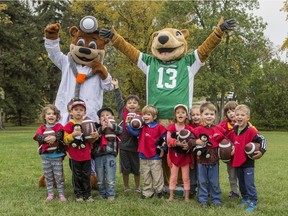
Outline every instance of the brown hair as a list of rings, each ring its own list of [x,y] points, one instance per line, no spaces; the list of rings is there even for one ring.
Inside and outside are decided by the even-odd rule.
[[[208,109],[215,112],[216,115],[217,110],[215,105],[210,102],[204,102],[202,105],[201,103],[200,110],[201,115],[203,113],[205,109]]]
[[[151,114],[154,118],[158,113],[158,111],[156,107],[152,105],[148,105],[144,106],[142,110],[142,114],[144,114],[151,113]]]
[[[125,106],[126,105],[128,101],[133,99],[137,101],[139,105],[140,101],[140,100],[138,96],[136,95],[130,95],[126,98],[125,102]]]
[[[230,101],[226,103],[224,107],[224,116],[225,114],[226,118],[229,118],[227,116],[227,112],[230,110],[235,110],[235,109],[238,105],[239,104],[235,101]]]
[[[47,105],[43,108],[40,116],[45,124],[46,124],[45,115],[48,109],[49,109],[53,110],[56,115],[56,121],[59,121],[61,117],[59,109],[54,105],[53,104],[49,104]]]

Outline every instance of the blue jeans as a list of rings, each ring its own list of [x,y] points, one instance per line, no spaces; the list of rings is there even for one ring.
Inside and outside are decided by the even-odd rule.
[[[257,204],[258,200],[257,194],[256,187],[254,183],[254,167],[243,168],[239,167],[236,169],[239,184],[239,188],[241,195],[243,199],[244,200],[254,202],[252,203]]]
[[[214,165],[206,165],[199,163],[197,163],[197,167],[198,185],[198,201],[201,203],[207,203],[208,201],[208,196],[210,193],[212,201],[213,204],[217,204],[221,203],[221,195],[222,195],[219,182],[219,162]]]
[[[116,177],[116,157],[113,155],[104,155],[102,156],[97,156],[95,159],[95,164],[96,172],[98,180],[99,193],[101,197],[105,198],[110,197],[114,197],[116,193],[116,181],[115,183]]]

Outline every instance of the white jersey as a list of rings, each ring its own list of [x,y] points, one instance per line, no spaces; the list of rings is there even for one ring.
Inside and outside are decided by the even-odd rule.
[[[76,79],[71,68],[70,69],[69,63],[68,56],[62,53],[60,49],[59,43],[60,39],[50,40],[45,38],[45,46],[48,56],[51,60],[61,71],[61,80],[57,94],[55,103],[56,107],[60,110],[61,114],[61,118],[60,122],[63,126],[68,122],[69,114],[67,108],[68,103],[74,96],[75,91]],[[90,118],[95,122],[99,122],[97,111],[102,108],[103,102],[103,92],[106,90],[111,90],[114,88],[111,82],[111,77],[109,73],[108,76],[105,80],[102,80],[98,73],[81,84],[79,98],[83,100],[86,104],[86,115]],[[76,66],[78,73],[87,74],[91,73],[91,68],[87,66],[76,64]]]

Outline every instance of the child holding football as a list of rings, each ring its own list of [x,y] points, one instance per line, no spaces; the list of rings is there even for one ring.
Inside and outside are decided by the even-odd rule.
[[[134,136],[139,136],[138,149],[140,161],[140,166],[141,174],[143,178],[142,189],[142,198],[152,198],[154,195],[158,198],[162,198],[163,194],[164,179],[163,177],[162,162],[161,158],[164,154],[163,149],[159,152],[157,152],[157,146],[158,140],[163,140],[166,135],[166,128],[160,124],[156,121],[158,113],[157,108],[151,105],[146,105],[142,110],[144,125],[141,129],[133,129],[129,123],[126,125],[129,133],[130,133]]]
[[[38,150],[40,155],[42,159],[42,165],[46,182],[46,186],[48,194],[46,201],[53,201],[54,197],[53,179],[55,179],[59,196],[59,200],[64,203],[66,200],[64,193],[63,165],[63,159],[66,154],[65,149],[63,143],[63,126],[58,122],[60,118],[60,112],[55,105],[49,104],[42,109],[41,117],[44,121],[44,125],[41,125],[37,130],[33,138],[34,140],[38,142],[39,146]],[[48,129],[51,131],[48,134]]]
[[[190,189],[190,180],[189,176],[190,166],[193,166],[190,168],[194,168],[194,159],[191,148],[186,141],[180,142],[175,136],[176,133],[183,129],[186,129],[192,132],[192,128],[188,124],[188,108],[183,104],[179,104],[174,107],[174,123],[169,125],[167,131],[168,156],[167,158],[168,166],[170,167],[171,173],[169,183],[169,201],[174,201],[174,193],[176,186],[178,175],[179,169],[181,169],[182,176],[184,187],[184,199],[187,203],[189,201]]]
[[[100,142],[96,143],[95,150],[95,166],[98,179],[98,186],[99,194],[101,199],[106,199],[106,198],[110,201],[114,201],[116,192],[116,158],[118,151],[118,136],[123,132],[123,128],[115,123],[114,118],[114,114],[112,110],[108,107],[103,107],[97,112],[100,122],[101,126],[98,130],[100,137],[101,135]]]
[[[219,123],[219,126],[223,127],[226,131],[226,134],[230,132],[235,124],[236,121],[235,116],[235,108],[237,107],[238,103],[234,101],[230,101],[226,103],[224,107],[224,113],[225,119]],[[238,184],[237,179],[236,169],[231,166],[231,161],[229,162],[227,162],[227,170],[230,186],[231,192],[230,190],[229,197],[232,198],[239,198],[238,188]]]
[[[138,136],[133,136],[127,132],[126,124],[129,120],[128,113],[136,113],[139,108],[139,97],[135,95],[129,95],[124,102],[122,97],[122,93],[119,87],[119,83],[117,79],[112,79],[111,83],[114,85],[117,105],[118,115],[119,113],[119,119],[122,123],[123,129],[121,140],[119,144],[120,154],[120,165],[123,181],[124,187],[124,191],[127,192],[131,191],[129,184],[129,175],[132,174],[134,175],[134,180],[135,186],[134,191],[140,194],[140,163],[137,150],[138,148]]]
[[[219,181],[219,167],[218,148],[219,144],[224,138],[224,129],[219,126],[215,125],[216,112],[216,108],[213,104],[209,102],[204,102],[200,107],[201,118],[203,123],[195,129],[194,127],[194,132],[197,138],[196,143],[201,146],[207,145],[207,152],[211,157],[197,156],[197,165],[198,187],[198,201],[202,207],[208,207],[209,195],[210,193],[212,205],[217,206],[221,206],[221,191]],[[208,138],[205,142],[200,138],[205,135]]]
[[[266,151],[266,141],[264,137],[258,133],[258,132],[254,127],[249,124],[250,114],[250,108],[246,105],[238,105],[235,109],[235,118],[236,124],[227,136],[234,143],[238,143],[234,147],[232,154],[233,155],[231,163],[232,167],[236,168],[237,175],[239,184],[239,188],[242,198],[240,206],[242,207],[246,207],[246,211],[253,212],[257,207],[258,202],[257,191],[255,186],[254,177],[254,172],[255,160],[261,158]],[[251,158],[246,155],[244,149],[246,144],[250,142],[260,143],[260,147],[259,151],[255,151],[255,155]]]
[[[92,143],[98,139],[99,135],[97,131],[90,133],[91,140],[85,140],[81,128],[81,124],[86,114],[86,105],[84,101],[79,99],[73,101],[71,108],[71,113],[70,113],[73,117],[64,127],[64,141],[68,146],[67,151],[71,159],[72,175],[72,179],[74,190],[75,197],[77,202],[81,202],[85,201],[89,202],[93,202],[94,200],[91,195],[90,177],[91,171],[91,153]]]

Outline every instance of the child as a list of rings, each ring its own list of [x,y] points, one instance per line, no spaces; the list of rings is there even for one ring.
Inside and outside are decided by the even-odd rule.
[[[191,168],[191,165],[190,168],[189,176],[190,178],[190,198],[192,198],[196,195],[197,191],[197,179],[196,158],[193,152],[191,160],[194,160],[194,168]],[[198,127],[201,123],[200,105],[193,105],[190,111],[190,119],[189,126],[193,128],[194,128]]]
[[[235,109],[236,124],[233,129],[228,135],[228,137],[233,143],[237,143],[232,153],[233,157],[232,159],[231,166],[236,168],[237,175],[239,184],[239,189],[242,197],[242,201],[240,205],[242,207],[248,206],[246,211],[251,212],[255,210],[257,206],[258,199],[254,179],[254,160],[261,158],[266,151],[266,141],[264,137],[258,133],[256,129],[248,123],[250,116],[250,110],[248,106],[244,105],[238,105]],[[251,159],[246,156],[244,149],[245,145],[250,142],[255,142],[260,144],[260,150],[255,152],[256,154]]]
[[[121,135],[123,128],[114,123],[112,123],[111,119],[115,120],[114,119],[114,114],[112,110],[108,107],[102,107],[97,113],[100,120],[101,127],[98,130],[100,136],[101,134],[101,140],[96,144],[95,155],[95,159],[96,171],[98,179],[98,185],[100,197],[103,199],[106,198],[110,201],[114,201],[116,192],[116,156],[118,152],[117,139],[118,139],[117,135]],[[109,128],[110,136],[109,138],[107,133],[107,140],[104,132],[108,130]]]
[[[139,154],[140,162],[140,167],[141,173],[143,177],[142,192],[142,198],[152,198],[154,195],[161,199],[163,195],[163,190],[164,182],[161,156],[162,158],[164,149],[158,154],[156,150],[157,148],[157,144],[159,139],[163,139],[166,135],[166,128],[160,124],[156,122],[158,112],[156,107],[150,105],[146,105],[142,110],[144,125],[141,129],[137,130],[132,128],[128,122],[127,126],[128,132],[135,136],[139,136],[138,150]]]
[[[74,117],[64,126],[64,141],[68,146],[67,150],[71,159],[72,175],[72,180],[74,189],[74,193],[76,197],[76,201],[79,202],[85,201],[90,202],[94,201],[91,195],[90,179],[91,167],[91,154],[92,143],[97,139],[99,135],[97,131],[91,133],[92,140],[90,142],[86,141],[82,133],[80,126],[86,113],[86,106],[84,101],[79,99],[75,99],[71,106],[71,115]],[[79,145],[84,147],[79,148],[74,146],[75,142]]]
[[[168,155],[167,159],[171,172],[169,183],[169,201],[174,201],[174,193],[176,186],[178,175],[179,168],[181,168],[182,177],[184,185],[185,196],[185,201],[187,202],[189,201],[190,187],[190,181],[189,176],[190,164],[195,160],[190,150],[188,153],[180,152],[176,151],[175,147],[178,146],[185,150],[189,149],[188,143],[185,141],[181,142],[170,135],[177,132],[183,129],[187,129],[192,131],[192,128],[188,124],[188,108],[184,104],[179,104],[174,107],[174,123],[168,126],[167,137],[168,151]],[[194,162],[193,167],[194,169]]]
[[[197,138],[196,143],[197,144],[204,147],[205,143],[199,138],[204,135],[208,137],[207,143],[208,141],[210,144],[207,148],[207,153],[211,156],[209,157],[197,156],[197,165],[198,187],[198,201],[202,207],[207,207],[208,203],[209,193],[212,200],[212,205],[217,206],[221,206],[221,191],[219,183],[219,167],[218,148],[219,144],[224,138],[224,129],[218,126],[215,126],[216,108],[213,104],[209,102],[204,102],[200,107],[201,118],[203,123],[204,124],[194,128],[194,132]]]
[[[226,118],[218,124],[226,130],[226,134],[227,134],[232,130],[236,120],[235,117],[235,109],[237,106],[238,105],[237,102],[233,101],[228,101],[224,107],[224,115]],[[231,192],[230,190],[229,197],[232,198],[239,198],[238,188],[238,184],[237,179],[236,169],[231,166],[231,161],[227,163],[227,170],[230,186]]]
[[[126,128],[126,122],[128,113],[136,113],[139,107],[139,97],[135,95],[129,95],[124,103],[121,91],[119,88],[118,79],[112,79],[112,83],[115,89],[115,93],[119,118],[123,125],[123,131],[120,144],[119,142],[120,156],[120,165],[124,186],[124,191],[126,192],[131,191],[129,184],[129,175],[130,173],[134,175],[135,188],[134,191],[140,194],[140,163],[137,150],[138,146],[138,136],[133,136],[129,134]]]
[[[39,153],[42,159],[42,165],[46,182],[46,186],[48,194],[46,201],[52,201],[54,198],[53,179],[55,179],[59,196],[59,200],[64,203],[66,200],[64,193],[63,167],[63,159],[65,155],[65,150],[64,146],[62,142],[63,138],[63,126],[58,122],[60,118],[60,111],[54,105],[50,104],[43,108],[41,115],[45,125],[40,126],[37,130],[35,136],[32,138],[39,143]],[[44,134],[48,132],[48,129],[52,129],[49,136]]]

